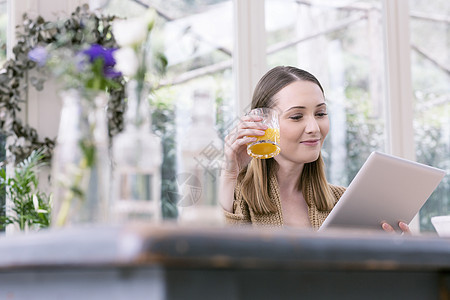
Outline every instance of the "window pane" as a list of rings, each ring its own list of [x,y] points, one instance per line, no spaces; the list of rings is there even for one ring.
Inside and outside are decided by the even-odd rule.
[[[331,183],[347,186],[372,151],[385,149],[385,105],[384,64],[380,1],[345,1],[345,5],[336,1],[294,1],[266,0],[266,26],[268,45],[268,67],[279,65],[293,65],[309,71],[316,76],[323,85],[329,108],[331,130],[325,142],[323,152],[327,166],[328,178]]]
[[[414,126],[417,161],[446,170],[447,174],[421,210],[420,215],[421,231],[434,231],[430,218],[437,215],[450,215],[450,165],[450,55],[449,51],[450,39],[450,2],[446,0],[437,0],[432,2],[420,0],[410,0],[411,57],[412,82],[414,97]]]

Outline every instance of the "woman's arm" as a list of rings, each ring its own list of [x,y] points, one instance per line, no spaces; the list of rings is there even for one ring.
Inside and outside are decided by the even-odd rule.
[[[251,224],[251,220],[249,208],[247,204],[243,199],[240,192],[240,187],[236,185],[236,180],[233,181],[226,178],[221,178],[221,187],[219,199],[220,199],[224,214],[226,223],[230,225],[247,225]],[[234,186],[233,190],[231,190],[231,186]],[[225,208],[224,204],[229,206],[226,207]]]
[[[223,174],[228,172],[222,170],[220,178],[219,196],[219,200],[222,207],[225,211],[232,213],[234,212],[233,206],[234,198],[234,194],[236,186],[237,178],[234,177],[229,174]]]
[[[229,134],[225,137],[224,146],[224,152],[225,160],[223,164],[220,178],[219,201],[225,211],[233,213],[233,202],[235,199],[235,191],[239,172],[250,162],[251,158],[247,153],[247,144],[256,140],[255,136],[264,136],[267,126],[261,123],[262,118],[259,116],[244,116],[236,128]]]

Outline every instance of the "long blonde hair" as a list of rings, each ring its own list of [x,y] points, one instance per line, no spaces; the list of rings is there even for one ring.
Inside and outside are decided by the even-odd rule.
[[[278,165],[274,159],[252,159],[248,166],[241,170],[238,179],[242,184],[242,195],[251,208],[257,213],[264,214],[275,212],[277,208],[275,202],[270,198],[269,189],[269,179],[276,174]],[[286,86],[295,81],[303,80],[312,82],[318,85],[323,93],[323,89],[319,81],[310,73],[294,67],[286,66],[279,66],[270,70],[261,78],[256,87],[252,99],[251,108],[267,107],[272,108],[276,105],[273,96]],[[325,173],[323,160],[320,153],[318,159],[313,162],[305,164],[297,186],[305,196],[308,192],[308,187],[314,203],[319,210],[324,211],[331,210],[334,204],[333,196],[328,186]]]

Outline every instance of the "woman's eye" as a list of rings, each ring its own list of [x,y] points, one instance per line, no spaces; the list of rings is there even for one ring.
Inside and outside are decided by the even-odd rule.
[[[325,112],[318,112],[320,113],[316,113],[316,116],[321,117],[323,117],[329,114]]]
[[[298,120],[302,118],[304,116],[302,115],[292,115],[294,116],[290,116],[289,118],[294,120]]]

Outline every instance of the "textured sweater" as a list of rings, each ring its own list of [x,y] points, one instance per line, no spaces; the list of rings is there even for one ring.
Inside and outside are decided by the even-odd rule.
[[[269,195],[272,200],[275,201],[277,208],[275,212],[266,214],[259,214],[253,211],[246,201],[244,199],[241,192],[242,185],[238,183],[235,189],[235,197],[233,205],[233,213],[226,211],[224,211],[227,223],[233,225],[247,225],[273,227],[279,227],[283,226],[283,220],[278,182],[275,175],[269,179]],[[318,210],[312,198],[312,191],[311,187],[308,187],[304,196],[308,206],[308,214],[312,228],[317,229],[320,227],[331,211],[322,211]],[[329,187],[334,197],[334,203],[335,205],[345,191],[344,187],[329,185]]]

